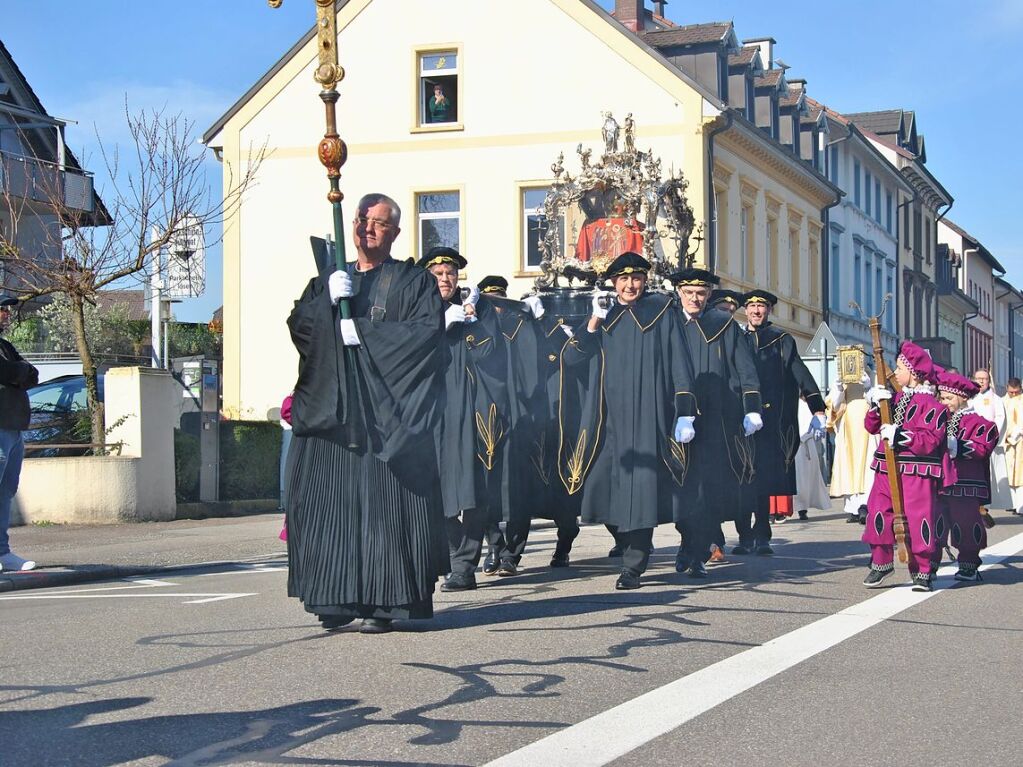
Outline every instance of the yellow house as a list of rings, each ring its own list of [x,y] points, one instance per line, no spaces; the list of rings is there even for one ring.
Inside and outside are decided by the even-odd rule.
[[[747,177],[767,191],[772,185],[752,172],[759,153],[718,143],[717,155],[712,158],[712,131],[719,130],[730,107],[718,89],[684,70],[654,43],[676,26],[644,10],[642,0],[618,0],[614,16],[590,0],[518,0],[511,2],[389,0],[338,1],[339,53],[346,72],[338,108],[340,132],[350,151],[341,179],[348,222],[360,195],[379,190],[402,205],[402,231],[392,255],[415,258],[438,241],[458,248],[469,260],[466,278],[474,283],[489,273],[509,277],[511,295],[526,293],[539,271],[537,232],[554,159],[564,151],[566,169],[573,172],[577,144],[601,154],[601,112],[633,116],[638,148],[651,150],[667,169],[681,169],[690,182],[688,196],[699,223],[714,221],[714,195],[729,168],[737,183]],[[331,231],[326,178],[314,151],[323,132],[323,109],[313,77],[317,44],[312,29],[204,135],[203,140],[223,162],[225,178],[240,171],[254,146],[269,147],[256,183],[224,228],[224,410],[234,417],[261,418],[293,387],[297,361],[284,323],[293,302],[314,270],[308,239]],[[790,231],[797,231],[802,263],[819,241],[820,210],[807,203],[799,220],[785,193],[779,192],[783,225],[779,247],[786,248]],[[810,323],[815,292],[807,286],[800,294],[796,324]],[[695,246],[699,264],[713,262],[710,231]],[[567,249],[574,245],[573,221],[562,222]],[[820,282],[806,262],[800,286]],[[757,146],[772,144],[747,125]],[[778,275],[785,273],[785,250],[779,250]],[[740,237],[730,232],[721,239],[736,244]],[[738,207],[726,214],[738,220]],[[743,284],[753,285],[755,272]]]

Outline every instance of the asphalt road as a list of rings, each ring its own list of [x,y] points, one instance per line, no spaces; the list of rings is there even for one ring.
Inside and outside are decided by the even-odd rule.
[[[664,527],[643,590],[613,592],[617,568],[604,556],[610,541],[603,528],[584,528],[568,571],[547,570],[554,532],[536,533],[519,577],[483,580],[475,593],[437,596],[437,617],[384,636],[324,632],[286,593],[284,563],[0,595],[0,764],[5,765],[423,765],[683,765],[716,763],[762,765],[1019,764],[1023,755],[1021,641],[1023,629],[1023,518],[1001,516],[992,536],[993,563],[981,583],[960,585],[920,596],[903,587],[868,592],[860,584],[868,559],[858,528],[833,515],[777,526],[775,558],[731,557],[703,582],[693,582],[672,570],[676,534]]]

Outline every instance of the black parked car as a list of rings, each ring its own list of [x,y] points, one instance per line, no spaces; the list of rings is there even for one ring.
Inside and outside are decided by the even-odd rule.
[[[40,384],[28,390],[31,412],[30,425],[24,433],[25,445],[38,444],[64,445],[78,443],[87,444],[91,442],[91,433],[84,375],[65,375]],[[87,455],[89,447],[76,448],[49,448],[28,450],[26,458]],[[104,398],[104,377],[100,374],[98,381],[100,400]]]

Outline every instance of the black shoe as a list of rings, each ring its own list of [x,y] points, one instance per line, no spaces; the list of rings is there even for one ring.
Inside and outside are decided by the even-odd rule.
[[[440,586],[440,590],[444,592],[454,592],[471,590],[475,590],[477,586],[475,578],[472,574],[450,574]]]
[[[568,551],[564,551],[559,548],[556,548],[549,565],[552,568],[567,568],[570,564],[570,557]]]
[[[847,517],[846,523],[854,524],[859,523],[859,514],[849,514]]]
[[[496,573],[500,577],[506,577],[515,575],[517,572],[517,566],[513,560],[507,559],[501,560],[501,561]]]
[[[689,559],[682,548],[680,547],[675,558],[675,568],[676,572],[686,572],[690,564]]]
[[[623,569],[615,585],[615,590],[631,590],[641,588],[641,581],[640,576],[627,569]]]
[[[808,521],[808,511],[804,509],[798,511],[798,516],[801,521]]]
[[[381,634],[393,631],[393,624],[391,619],[370,618],[365,618],[360,628],[360,633],[367,634]]]
[[[608,551],[608,558],[619,558],[623,556],[623,547],[617,544]]]
[[[915,573],[912,578],[912,590],[916,592],[928,592],[933,591],[930,573]]]
[[[498,570],[498,565],[496,557],[493,550],[490,550],[487,555],[482,565],[482,574],[488,576],[496,575]]]
[[[693,561],[685,572],[689,577],[699,579],[707,579],[707,571],[703,563],[698,561]]]
[[[759,556],[773,556],[774,552],[772,548],[769,543],[763,542],[755,545],[755,554]]]
[[[865,505],[861,505],[858,509],[858,513],[857,520],[861,525],[865,525],[867,520],[868,513],[868,509]]]
[[[752,553],[751,546],[746,544],[740,543],[733,548],[731,553],[737,555],[748,555]]]
[[[885,580],[893,573],[893,569],[890,569],[882,571],[871,568],[863,581],[863,585],[869,588],[880,588]]]
[[[958,571],[954,576],[955,581],[960,581],[973,582],[983,580],[976,565],[970,564],[961,564]]]
[[[350,617],[333,615],[325,615],[321,616],[318,616],[323,629],[329,631],[333,631],[341,628],[353,622],[354,618]]]

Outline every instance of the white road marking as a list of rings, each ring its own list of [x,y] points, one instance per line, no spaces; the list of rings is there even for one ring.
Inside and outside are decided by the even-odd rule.
[[[933,592],[914,592],[908,586],[895,588],[782,636],[718,662],[553,734],[490,762],[484,767],[533,767],[539,764],[569,764],[575,767],[600,767],[677,728],[703,713],[790,668],[910,608],[920,604],[956,584],[951,576],[956,569],[954,565],[942,567]],[[985,549],[983,570],[990,569],[1023,549],[1023,533]]]
[[[165,592],[145,593],[73,593],[66,592],[54,594],[43,594],[0,596],[0,601],[12,601],[68,599],[160,598],[189,598],[182,604],[198,604],[259,595],[255,593],[169,593]]]
[[[198,573],[193,577],[211,577],[231,575],[278,572],[287,571],[288,567],[284,566],[269,567],[271,566],[247,566],[243,569],[222,572],[202,573]]]

